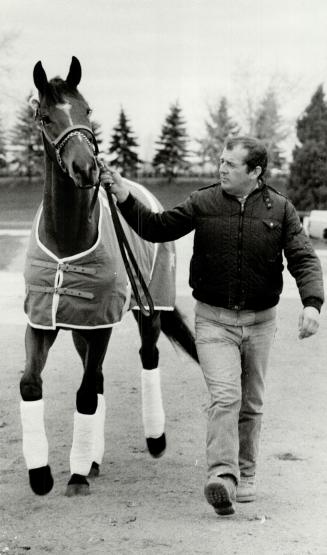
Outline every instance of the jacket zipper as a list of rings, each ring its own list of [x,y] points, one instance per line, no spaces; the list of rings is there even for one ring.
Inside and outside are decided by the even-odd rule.
[[[242,253],[243,233],[244,213],[245,209],[245,205],[247,201],[250,196],[258,191],[258,188],[256,188],[250,192],[248,196],[240,201],[240,216],[238,232],[238,241],[237,264],[238,286],[238,290],[236,298],[236,303],[234,307],[235,310],[240,310],[241,306],[242,294],[241,286],[242,288],[242,282],[241,278],[242,274]]]
[[[241,200],[240,205],[240,215],[238,231],[237,258],[237,264],[238,286],[238,290],[236,299],[236,303],[234,309],[239,311],[241,307],[241,286],[242,264],[242,253],[243,233],[243,229],[244,215],[245,205],[247,198]]]

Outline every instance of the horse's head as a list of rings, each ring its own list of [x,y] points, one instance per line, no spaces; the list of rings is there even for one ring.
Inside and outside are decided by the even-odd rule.
[[[33,75],[35,85],[39,92],[39,101],[34,100],[36,111],[36,117],[40,123],[44,139],[45,148],[54,163],[58,163],[62,171],[67,173],[78,187],[85,188],[95,186],[99,177],[99,170],[96,158],[98,151],[97,143],[91,128],[90,116],[91,110],[88,104],[76,88],[81,80],[81,65],[76,57],[72,57],[70,68],[65,81],[57,77],[49,81],[40,61],[35,65]]]

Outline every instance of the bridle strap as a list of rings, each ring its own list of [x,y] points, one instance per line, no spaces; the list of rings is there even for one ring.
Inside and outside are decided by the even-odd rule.
[[[92,130],[91,128],[87,126],[78,125],[74,125],[65,129],[59,136],[54,139],[51,138],[46,131],[43,125],[42,127],[42,131],[47,139],[49,143],[50,143],[55,147],[60,146],[61,142],[73,131],[79,131],[84,130],[90,133],[93,139],[94,139],[94,135]],[[96,145],[96,140],[95,143]]]
[[[51,138],[47,132],[43,124],[42,124],[42,132],[44,136],[47,141],[55,150],[57,161],[61,169],[65,172],[67,171],[61,157],[61,152],[65,145],[71,137],[75,136],[79,136],[83,138],[92,149],[93,147],[95,156],[97,156],[99,153],[98,145],[92,129],[87,126],[78,125],[74,125],[67,128],[57,137],[54,139]],[[91,135],[92,141],[89,138],[83,131],[85,131]]]
[[[119,246],[123,260],[131,285],[138,306],[143,315],[148,317],[152,317],[154,313],[154,306],[152,298],[129,244],[119,218],[115,204],[110,189],[110,185],[103,185],[104,188],[107,194],[109,205],[116,234]],[[131,265],[132,265],[142,290],[148,303],[148,309],[144,304],[140,296],[136,282],[133,274]]]

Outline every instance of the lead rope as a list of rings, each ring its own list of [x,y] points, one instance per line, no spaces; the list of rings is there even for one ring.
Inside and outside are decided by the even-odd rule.
[[[93,212],[98,196],[99,189],[100,185],[100,180],[98,180],[97,184],[96,184],[89,209],[89,214],[88,219],[91,221],[92,216]]]
[[[110,190],[110,185],[103,185],[107,195],[116,234],[120,250],[123,260],[131,285],[136,301],[143,315],[149,317],[153,316],[154,312],[154,306],[152,298],[129,244],[119,218],[112,194]],[[148,303],[148,309],[145,307],[138,290],[132,270],[131,265],[133,266],[138,280],[142,290]]]
[[[99,179],[95,187],[89,210],[89,218],[90,220],[98,197],[98,193],[100,185],[101,184],[107,194],[109,205],[111,211],[113,224],[126,271],[128,275],[137,305],[144,316],[149,317],[153,316],[154,312],[154,306],[152,298],[129,244],[126,236],[120,221],[110,188],[110,184],[106,184],[102,185]],[[145,307],[138,290],[132,270],[131,265],[134,267],[135,273],[148,304],[148,309]],[[98,163],[101,168],[102,162],[98,160]]]

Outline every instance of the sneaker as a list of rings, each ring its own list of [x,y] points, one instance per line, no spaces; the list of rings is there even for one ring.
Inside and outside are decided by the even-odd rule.
[[[256,497],[256,489],[255,476],[241,476],[240,481],[237,487],[236,494],[236,501],[240,503],[251,502],[255,501]]]
[[[216,513],[221,516],[225,516],[234,514],[235,510],[232,502],[235,501],[236,493],[236,486],[233,478],[228,476],[215,476],[210,478],[205,487],[204,493],[208,503],[212,505]]]

